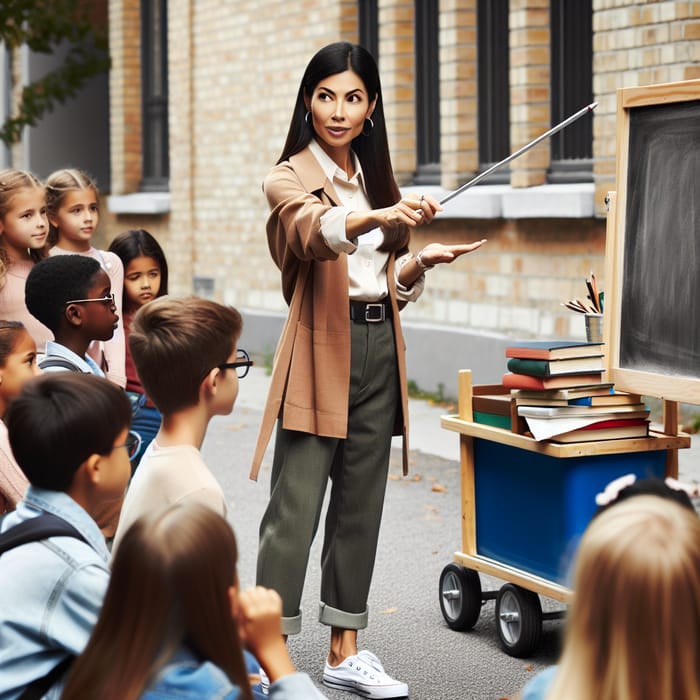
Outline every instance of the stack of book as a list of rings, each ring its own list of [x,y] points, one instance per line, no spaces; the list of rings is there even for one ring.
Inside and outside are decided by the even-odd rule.
[[[529,341],[510,346],[506,350],[508,372],[503,377],[503,385],[511,390],[511,396],[516,405],[518,416],[524,418],[530,431],[537,440],[547,439],[558,442],[578,442],[648,436],[649,411],[639,395],[615,391],[613,384],[602,381],[604,369],[603,345],[599,343],[560,341]]]

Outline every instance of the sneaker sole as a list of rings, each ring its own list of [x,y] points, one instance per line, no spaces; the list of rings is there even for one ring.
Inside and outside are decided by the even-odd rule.
[[[352,681],[344,682],[333,678],[329,678],[324,673],[323,680],[323,684],[330,687],[354,693],[373,700],[389,700],[395,698],[404,698],[408,697],[408,686],[387,686],[389,687],[375,686],[367,687]]]

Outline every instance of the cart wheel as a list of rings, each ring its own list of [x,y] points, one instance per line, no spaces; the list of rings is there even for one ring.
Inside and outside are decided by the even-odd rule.
[[[444,618],[450,628],[456,630],[469,630],[477,623],[481,609],[481,585],[478,572],[452,563],[445,566],[440,576],[439,591],[440,606]]]
[[[502,586],[498,593],[496,601],[496,620],[499,637],[504,650],[510,655],[516,657],[527,657],[533,652],[539,643],[542,627],[542,610],[538,595],[519,586],[510,583]]]

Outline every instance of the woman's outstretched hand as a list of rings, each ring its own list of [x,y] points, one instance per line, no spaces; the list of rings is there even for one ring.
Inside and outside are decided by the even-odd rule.
[[[423,264],[427,266],[433,266],[442,263],[451,263],[462,255],[469,253],[479,248],[485,243],[487,239],[482,239],[472,243],[463,244],[447,245],[439,243],[431,243],[424,247],[420,252],[420,257]]]

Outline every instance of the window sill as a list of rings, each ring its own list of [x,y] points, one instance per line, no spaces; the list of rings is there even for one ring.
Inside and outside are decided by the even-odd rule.
[[[107,198],[108,211],[117,214],[143,214],[158,215],[170,212],[171,206],[171,196],[170,192],[139,192],[123,195],[112,195]]]
[[[595,190],[593,183],[573,183],[569,184],[548,184],[525,188],[514,188],[507,185],[478,185],[465,190],[445,205],[445,211],[438,217],[444,219],[459,219],[463,218],[486,219],[500,218],[509,219],[540,218],[591,218],[595,216],[594,196]],[[451,193],[444,188],[412,185],[401,188],[402,193],[417,192],[433,195],[439,200]]]

